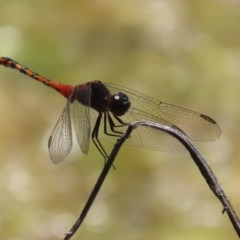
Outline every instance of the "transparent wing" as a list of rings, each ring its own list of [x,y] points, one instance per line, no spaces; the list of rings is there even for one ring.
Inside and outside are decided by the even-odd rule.
[[[127,123],[131,123],[136,121],[147,120],[161,123],[168,126],[180,128],[192,141],[213,141],[220,137],[220,129],[218,125],[214,120],[207,116],[184,108],[161,102],[127,88],[112,84],[104,83],[111,93],[112,94],[122,92],[128,96],[131,102],[131,106],[127,113],[120,117],[123,122]],[[162,151],[178,151],[183,148],[177,140],[163,132],[153,129],[145,127],[140,127],[133,131],[131,136],[126,143],[132,145],[141,146]],[[121,127],[116,129],[124,132],[127,127]],[[105,138],[104,134],[100,135]]]
[[[155,150],[166,152],[164,151],[175,152],[181,152],[185,151],[185,149],[183,145],[175,138],[168,134],[162,131],[145,126],[139,126],[138,128],[134,129],[130,137],[130,138],[127,139],[126,144],[131,145],[137,146],[141,146]]]
[[[72,103],[73,109],[73,121],[76,134],[77,140],[81,149],[84,154],[87,154],[89,150],[90,140],[90,133],[91,129],[90,118],[90,109],[91,89],[88,85],[84,89],[84,94],[82,95],[82,99],[83,103],[81,103],[76,100]],[[78,93],[81,94],[81,92]]]
[[[64,160],[71,150],[72,146],[72,132],[71,128],[70,109],[70,99],[69,99],[64,109],[55,126],[50,136],[48,143],[48,145],[50,157],[53,163],[58,163]]]

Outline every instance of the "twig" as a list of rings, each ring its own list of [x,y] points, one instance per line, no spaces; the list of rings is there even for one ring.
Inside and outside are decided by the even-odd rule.
[[[138,127],[145,126],[157,129],[171,135],[180,141],[188,151],[210,188],[216,197],[219,199],[223,206],[223,213],[226,211],[233,226],[235,230],[240,238],[240,221],[238,217],[231,204],[227,198],[216,177],[207,162],[190,141],[188,138],[180,129],[174,128],[157,123],[146,121],[139,121],[129,125],[126,131],[121,138],[118,139],[98,179],[87,201],[85,206],[76,222],[72,227],[70,231],[65,235],[64,240],[69,240],[76,232],[81,225],[86,216],[98,193],[116,157],[122,145],[128,138],[133,130]]]
[[[129,136],[131,132],[134,129],[129,126],[127,130],[123,136],[119,139],[117,141],[111,153],[102,170],[101,174],[100,174],[94,187],[79,217],[75,223],[70,230],[70,231],[65,234],[64,240],[69,240],[76,232],[81,225],[86,216],[96,197],[108,173],[110,169],[113,165],[114,160],[122,145],[126,140]]]

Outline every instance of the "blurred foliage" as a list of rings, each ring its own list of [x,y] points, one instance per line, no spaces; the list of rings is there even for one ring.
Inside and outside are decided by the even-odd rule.
[[[239,137],[240,129],[239,90],[240,68],[240,4],[240,0],[186,1],[174,0],[124,1],[71,1],[55,0],[29,1],[0,0],[0,55],[12,57],[32,69],[48,77],[63,83],[77,84],[96,79],[120,84],[144,93],[158,99],[199,111],[211,116],[218,122],[222,130],[222,138],[215,143],[196,144],[209,162],[230,199],[239,212],[240,174],[240,144]],[[84,156],[77,145],[64,163],[57,165],[51,164],[47,150],[47,139],[64,106],[66,100],[50,89],[16,72],[1,67],[0,107],[1,111],[0,126],[0,238],[17,240],[26,239],[60,240],[76,219],[91,190],[103,165],[103,160],[93,145],[88,156]],[[82,227],[74,239],[183,239],[238,239],[226,215],[221,215],[222,207],[211,192],[187,154],[175,154],[156,152],[140,148],[124,147],[115,162],[116,170],[110,172],[103,187]]]

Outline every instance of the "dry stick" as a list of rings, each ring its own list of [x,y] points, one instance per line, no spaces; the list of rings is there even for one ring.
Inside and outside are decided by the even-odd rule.
[[[142,126],[146,126],[158,129],[163,131],[173,136],[181,142],[188,151],[190,154],[195,163],[198,167],[202,175],[206,181],[212,191],[217,198],[219,199],[223,206],[223,209],[222,214],[226,211],[233,226],[239,238],[240,236],[240,220],[239,218],[227,197],[220,185],[215,175],[205,159],[203,157],[198,151],[185,134],[177,129],[176,129],[156,123],[152,122],[148,122],[147,121],[143,122],[137,122],[133,124],[135,128],[142,125]]]
[[[109,171],[112,166],[116,156],[122,145],[127,139],[134,128],[130,127],[132,125],[130,125],[127,130],[120,139],[118,139],[111,153],[102,170],[101,174],[100,174],[94,187],[79,217],[75,223],[70,230],[70,231],[65,234],[64,240],[69,240],[76,232],[81,225],[86,216],[96,197],[107,175]]]
[[[81,225],[87,214],[99,191],[119,151],[122,145],[127,139],[130,135],[133,130],[138,127],[145,126],[153,128],[171,135],[180,141],[188,151],[210,188],[217,198],[219,199],[223,206],[223,213],[226,211],[235,230],[240,238],[240,221],[238,217],[231,204],[227,198],[216,177],[207,162],[190,141],[186,135],[178,129],[167,126],[161,124],[148,121],[139,121],[129,125],[126,131],[121,138],[118,139],[98,179],[89,197],[85,206],[76,222],[72,227],[70,231],[65,235],[64,240],[69,240],[76,232]]]

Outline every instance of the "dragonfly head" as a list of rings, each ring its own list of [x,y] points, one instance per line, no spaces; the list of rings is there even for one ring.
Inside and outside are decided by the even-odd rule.
[[[127,95],[123,93],[119,92],[119,93],[111,95],[108,100],[108,110],[113,113],[113,114],[117,116],[121,116],[125,114],[128,110],[131,104],[129,99]]]

